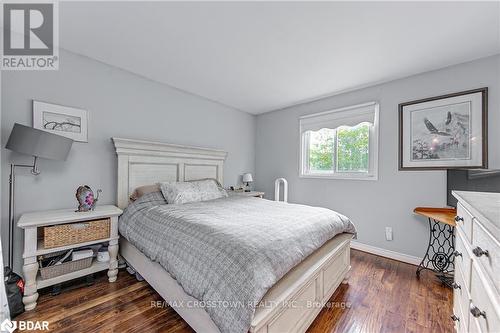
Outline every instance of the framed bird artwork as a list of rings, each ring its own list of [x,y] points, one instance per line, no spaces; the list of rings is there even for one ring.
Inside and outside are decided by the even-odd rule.
[[[488,87],[424,99],[399,104],[399,170],[418,170],[453,169],[465,168],[469,169],[482,168],[487,168],[487,117]]]

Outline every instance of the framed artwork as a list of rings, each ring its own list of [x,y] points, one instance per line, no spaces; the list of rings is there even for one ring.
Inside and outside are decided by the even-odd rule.
[[[87,110],[53,104],[37,101],[33,101],[33,127],[39,129],[55,134],[59,135],[81,142],[87,142],[88,118]]]
[[[424,170],[458,168],[487,168],[487,88],[473,90],[440,96],[399,104],[399,170]]]

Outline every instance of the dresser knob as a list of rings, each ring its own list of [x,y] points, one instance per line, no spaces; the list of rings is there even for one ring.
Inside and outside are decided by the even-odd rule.
[[[476,306],[472,303],[470,303],[470,312],[473,316],[477,318],[481,316],[484,316],[482,317],[486,318],[486,313],[483,311],[482,311]]]
[[[454,256],[456,257],[461,256],[462,258],[462,253],[458,252],[460,251],[455,250],[453,253]]]
[[[456,321],[460,321],[460,318],[455,315],[452,315],[451,318],[452,320],[456,322]]]
[[[472,251],[476,257],[482,257],[480,256],[485,255],[487,257],[489,257],[489,252],[486,250],[481,249],[478,245],[477,247],[472,250]]]
[[[454,282],[452,285],[453,288],[456,289],[461,289],[461,287],[458,283]]]
[[[457,215],[455,218],[455,221],[458,222],[463,222],[464,220],[464,218],[460,216]]]

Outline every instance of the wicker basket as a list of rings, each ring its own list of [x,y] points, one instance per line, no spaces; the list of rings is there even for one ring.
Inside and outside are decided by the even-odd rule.
[[[40,268],[40,274],[42,279],[48,279],[80,270],[91,267],[92,263],[93,257],[88,257],[90,258],[86,258],[73,261],[69,261],[65,263],[58,265]]]
[[[64,224],[46,227],[44,227],[44,249],[52,248],[75,244],[96,240],[110,238],[110,219],[102,219],[100,220],[87,221],[82,223],[76,223]]]

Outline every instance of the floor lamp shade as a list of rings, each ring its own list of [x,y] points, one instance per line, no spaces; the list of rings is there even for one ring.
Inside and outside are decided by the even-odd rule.
[[[73,142],[71,139],[37,129],[19,124],[15,123],[5,148],[10,150],[24,154],[47,159],[56,160],[66,160]]]

